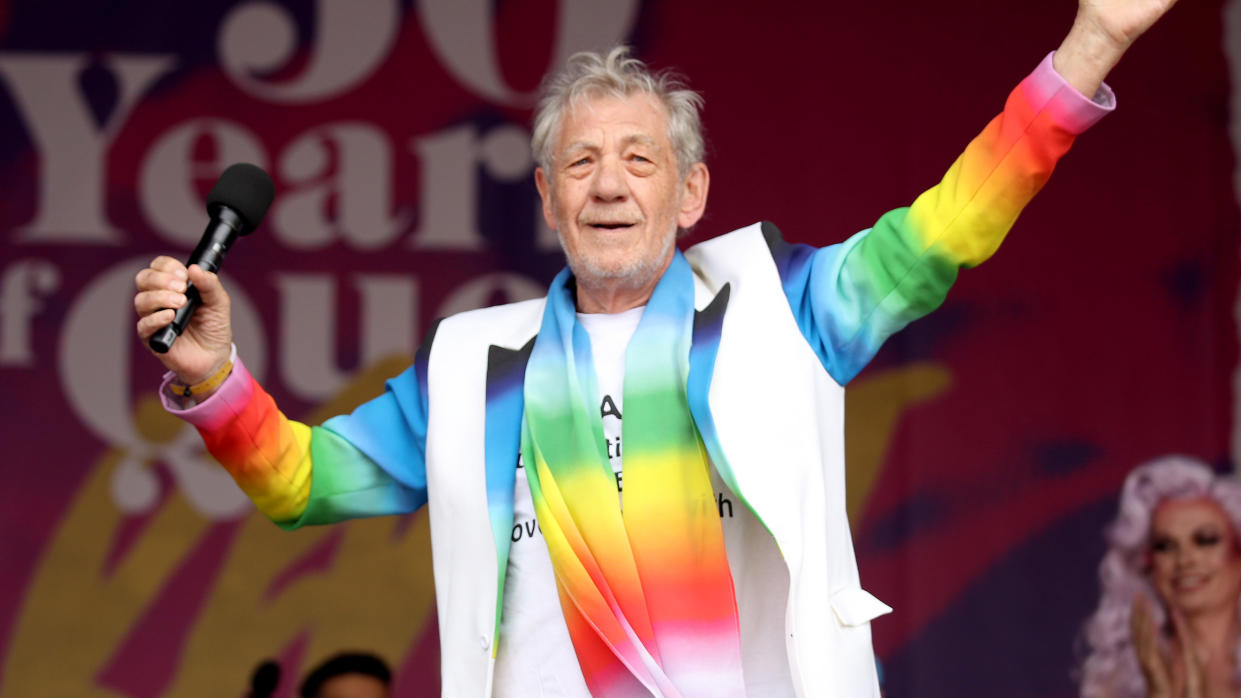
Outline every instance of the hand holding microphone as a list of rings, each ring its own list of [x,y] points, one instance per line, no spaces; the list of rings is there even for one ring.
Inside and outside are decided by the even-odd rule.
[[[258,225],[274,197],[274,186],[265,172],[252,164],[235,164],[226,169],[208,195],[206,206],[211,220],[186,266],[171,257],[160,256],[136,276],[137,293],[133,302],[138,315],[137,332],[183,385],[195,385],[210,377],[229,361],[232,338],[229,300],[216,275],[225,255],[237,237],[250,233]]]

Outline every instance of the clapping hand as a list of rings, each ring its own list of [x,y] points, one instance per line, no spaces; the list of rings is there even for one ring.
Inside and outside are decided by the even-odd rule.
[[[1134,647],[1148,688],[1147,698],[1205,698],[1205,661],[1191,630],[1180,612],[1173,609],[1171,613],[1179,650],[1175,658],[1160,646],[1157,629],[1150,608],[1150,601],[1144,596],[1139,596],[1134,602],[1130,621]]]

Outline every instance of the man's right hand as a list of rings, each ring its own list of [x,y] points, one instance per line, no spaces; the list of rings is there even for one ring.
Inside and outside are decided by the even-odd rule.
[[[179,261],[167,256],[159,256],[137,274],[135,280],[137,291],[133,304],[139,319],[136,326],[138,335],[145,346],[154,333],[172,321],[175,310],[186,303],[186,281],[192,282],[200,293],[202,302],[183,333],[165,354],[152,353],[185,385],[195,385],[211,377],[227,363],[231,356],[232,336],[229,298],[217,275],[194,265],[187,268]]]

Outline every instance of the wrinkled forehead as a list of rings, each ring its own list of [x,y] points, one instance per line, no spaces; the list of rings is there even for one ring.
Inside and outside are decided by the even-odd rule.
[[[621,137],[631,140],[644,139],[654,145],[666,146],[669,142],[669,116],[665,105],[656,97],[643,91],[636,91],[626,94],[600,90],[576,95],[568,102],[560,120],[556,141],[557,149],[561,148],[595,132],[607,129],[610,135]]]

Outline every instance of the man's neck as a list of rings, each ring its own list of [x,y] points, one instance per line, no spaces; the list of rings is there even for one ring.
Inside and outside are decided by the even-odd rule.
[[[651,296],[655,284],[639,289],[618,288],[614,286],[601,288],[585,286],[579,282],[577,286],[576,301],[577,310],[581,313],[592,314],[602,313],[607,314],[614,314],[645,305]]]
[[[613,314],[646,305],[659,281],[670,266],[673,255],[669,254],[667,261],[663,264],[657,273],[646,279],[636,283],[630,279],[606,279],[595,282],[580,277],[575,279],[576,291],[576,308],[579,313],[594,314],[598,313]]]

